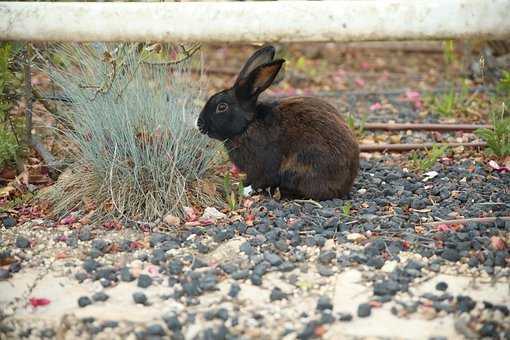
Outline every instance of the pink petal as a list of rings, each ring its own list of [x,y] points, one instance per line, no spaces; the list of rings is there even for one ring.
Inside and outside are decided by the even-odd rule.
[[[437,225],[436,229],[438,230],[436,231],[446,232],[451,230],[451,228],[446,224],[439,224],[440,225]]]
[[[363,87],[365,86],[365,81],[363,79],[359,78],[358,77],[355,81],[355,82],[358,86]]]
[[[31,298],[30,297],[29,302],[32,306],[32,307],[36,308],[40,306],[45,306],[49,304],[50,304],[51,301],[49,299],[43,298]]]
[[[412,101],[421,100],[421,94],[419,92],[415,91],[408,90],[407,92],[406,90],[406,96],[408,100]]]
[[[372,111],[374,111],[382,109],[382,104],[379,102],[375,102],[377,103],[372,104],[369,109]]]
[[[198,218],[193,208],[191,207],[184,207],[184,212],[185,210],[186,217],[188,221],[196,221]]]

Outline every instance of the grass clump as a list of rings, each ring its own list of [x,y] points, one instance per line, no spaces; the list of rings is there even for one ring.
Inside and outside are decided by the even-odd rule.
[[[433,167],[441,157],[443,157],[447,153],[448,147],[446,146],[434,145],[424,153],[412,152],[409,157],[410,167],[414,169],[418,170],[422,172],[427,171]]]
[[[71,146],[70,167],[45,197],[49,198],[56,213],[65,214],[77,207],[85,205],[95,207],[100,216],[139,221],[153,221],[167,214],[184,217],[184,206],[197,205],[205,206],[219,203],[214,182],[216,177],[211,173],[218,145],[194,129],[194,122],[200,110],[204,93],[204,81],[193,80],[189,67],[193,59],[174,64],[162,62],[166,49],[154,50],[134,44],[107,45],[103,44],[85,45],[60,45],[56,52],[60,58],[59,64],[50,66],[49,75],[62,89],[65,96],[71,103],[63,115],[63,134]]]
[[[507,114],[505,105],[503,102],[501,112],[493,111],[490,115],[490,119],[492,127],[489,129],[478,129],[475,133],[486,142],[489,150],[495,155],[499,157],[503,157],[510,156],[510,118]]]

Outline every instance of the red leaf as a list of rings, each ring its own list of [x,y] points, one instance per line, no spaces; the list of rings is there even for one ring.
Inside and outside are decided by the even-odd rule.
[[[30,298],[29,301],[32,306],[32,307],[36,308],[41,306],[45,306],[49,304],[50,304],[51,301],[49,299],[43,298]]]
[[[72,215],[69,215],[65,217],[60,221],[61,224],[68,225],[76,223],[77,221],[78,220],[76,216]]]

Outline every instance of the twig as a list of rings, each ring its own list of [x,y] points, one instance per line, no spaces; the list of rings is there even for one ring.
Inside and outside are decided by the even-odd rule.
[[[482,224],[488,224],[492,223],[497,220],[510,221],[510,216],[507,216],[503,217],[492,217],[476,218],[458,219],[450,220],[446,220],[424,223],[423,226],[436,226],[442,224],[463,224],[471,222],[474,222]]]
[[[24,66],[25,80],[25,92],[26,108],[25,112],[26,130],[26,140],[29,145],[32,143],[32,119],[33,99],[32,94],[31,73],[32,51],[32,47],[29,41],[26,46],[27,50],[26,51],[26,61]]]
[[[458,147],[460,146],[476,148],[482,148],[486,146],[486,143],[482,142],[477,142],[473,143],[433,143],[411,144],[360,144],[360,152],[386,152],[384,151],[393,152],[404,152],[408,151],[417,150],[430,149],[435,146]]]
[[[175,60],[170,61],[160,62],[142,61],[143,64],[154,65],[175,65],[183,62],[191,58],[195,53],[199,51],[201,47],[201,43],[197,43],[197,44],[193,46],[188,49],[185,48],[184,45],[180,45],[181,50],[184,55],[182,58]]]
[[[484,128],[489,129],[493,127],[490,125],[462,124],[424,124],[406,123],[402,124],[396,123],[365,123],[363,127],[365,131],[366,130],[373,130],[396,131],[404,130],[423,131],[473,131]]]
[[[300,199],[295,199],[297,200],[293,200],[293,202],[300,203],[308,203],[317,206],[317,207],[322,209],[324,207],[321,204],[311,199],[306,200]]]

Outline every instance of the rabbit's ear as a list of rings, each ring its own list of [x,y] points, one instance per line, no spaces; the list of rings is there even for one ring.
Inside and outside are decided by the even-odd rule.
[[[237,96],[243,100],[247,100],[255,98],[262,92],[269,87],[274,80],[281,68],[285,60],[279,59],[269,63],[261,65],[254,69],[247,77],[247,78],[240,81],[234,86]]]
[[[273,46],[270,45],[263,47],[255,52],[247,61],[240,72],[238,77],[236,83],[249,76],[250,73],[257,67],[263,64],[270,63],[273,59],[275,54],[275,50]]]

